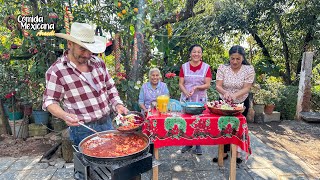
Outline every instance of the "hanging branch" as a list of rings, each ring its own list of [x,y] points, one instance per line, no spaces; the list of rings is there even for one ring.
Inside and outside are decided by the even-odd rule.
[[[204,9],[196,13],[193,12],[193,9],[198,2],[200,0],[188,0],[186,4],[186,7],[177,14],[171,14],[171,16],[164,20],[159,21],[157,22],[153,22],[153,27],[157,29],[164,25],[169,23],[173,23],[179,21],[183,21],[196,15],[199,14],[203,13],[205,11]]]

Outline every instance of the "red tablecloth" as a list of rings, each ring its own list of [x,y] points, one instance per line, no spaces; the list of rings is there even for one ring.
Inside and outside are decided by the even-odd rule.
[[[154,144],[155,148],[159,148],[167,146],[199,145],[209,145],[230,144],[234,144],[238,146],[247,153],[251,154],[250,143],[246,118],[241,114],[234,116],[220,116],[215,114],[211,114],[209,110],[205,110],[202,115],[195,115],[177,113],[176,117],[171,114],[160,114],[155,111],[149,112],[147,116],[147,120],[142,129],[144,133],[148,135]]]

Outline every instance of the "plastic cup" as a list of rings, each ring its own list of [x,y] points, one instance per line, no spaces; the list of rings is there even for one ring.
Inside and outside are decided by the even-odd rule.
[[[160,95],[162,96],[158,96],[157,99],[157,107],[159,112],[162,113],[167,113],[168,110],[169,98],[170,100],[169,96],[165,95]]]

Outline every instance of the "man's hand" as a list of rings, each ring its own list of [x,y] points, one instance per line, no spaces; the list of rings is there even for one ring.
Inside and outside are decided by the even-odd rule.
[[[79,122],[78,124],[79,121],[76,115],[74,114],[66,114],[63,118],[63,119],[66,123],[68,126],[79,126]]]
[[[118,104],[116,107],[116,112],[117,110],[118,114],[127,114],[129,110],[121,104]]]

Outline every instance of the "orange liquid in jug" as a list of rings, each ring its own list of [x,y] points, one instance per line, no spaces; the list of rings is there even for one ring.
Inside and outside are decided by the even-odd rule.
[[[159,112],[162,113],[166,113],[168,108],[169,100],[170,99],[169,96],[165,95],[160,95],[162,96],[158,96],[157,99],[157,107]]]

